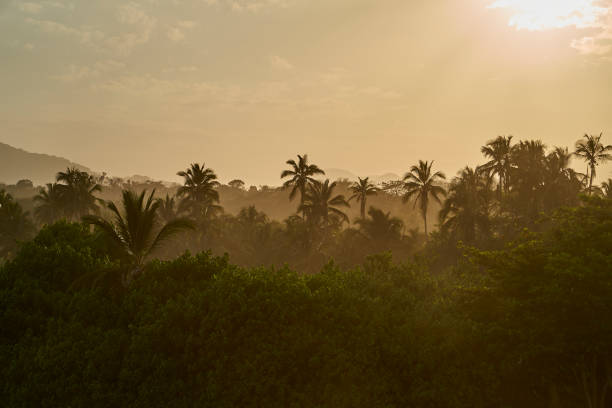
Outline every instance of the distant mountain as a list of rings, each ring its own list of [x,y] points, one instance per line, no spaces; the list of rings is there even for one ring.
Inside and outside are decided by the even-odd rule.
[[[330,168],[328,169],[324,169],[326,175],[322,176],[317,176],[317,178],[325,179],[329,179],[333,181],[344,179],[351,181],[357,180],[357,175],[347,170],[334,168]]]
[[[91,172],[87,167],[74,163],[67,159],[59,157],[44,154],[32,153],[16,148],[0,142],[0,182],[8,184],[13,184],[22,179],[29,179],[36,185],[42,185],[55,180],[55,176],[57,172],[64,170],[68,167],[75,167],[83,171]]]
[[[357,181],[358,177],[357,175],[347,170],[334,168],[332,168],[323,170],[327,173],[323,176],[319,176],[316,178],[323,179],[329,179],[333,181],[343,179],[347,179],[350,181]],[[402,177],[394,173],[386,173],[382,175],[368,175],[365,177],[369,177],[371,182],[375,184],[379,184],[385,182],[402,179],[400,178]]]

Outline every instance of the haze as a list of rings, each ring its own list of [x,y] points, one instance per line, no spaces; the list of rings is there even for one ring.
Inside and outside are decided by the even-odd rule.
[[[249,0],[33,1],[0,0],[0,141],[31,151],[63,156],[94,169],[117,175],[144,174],[158,179],[176,180],[175,173],[196,160],[214,168],[224,182],[239,177],[252,184],[278,184],[284,160],[306,152],[322,167],[343,168],[359,174],[404,173],[417,159],[436,160],[437,167],[451,175],[464,166],[480,163],[479,146],[500,134],[523,139],[541,139],[549,145],[571,146],[585,133],[612,135],[612,1],[444,0],[413,1],[397,0]],[[599,180],[610,176],[610,165],[599,170]]]

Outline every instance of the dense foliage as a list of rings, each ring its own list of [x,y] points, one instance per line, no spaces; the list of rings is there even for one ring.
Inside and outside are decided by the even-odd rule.
[[[569,168],[572,155],[567,148],[547,148],[541,141],[499,136],[480,149],[488,162],[474,168],[466,167],[447,183],[432,161],[419,161],[402,179],[374,186],[367,177],[355,182],[322,180],[323,171],[304,155],[287,162],[283,187],[245,190],[240,179],[221,186],[213,170],[197,163],[178,173],[184,180],[183,186],[134,185],[68,168],[29,201],[19,193],[35,191],[27,179],[0,191],[0,402],[9,407],[101,406],[158,407],[206,406],[455,407],[609,407],[612,403],[612,212],[609,180],[594,185],[598,165],[612,159],[612,146],[603,145],[601,136],[586,136],[577,142],[574,154],[587,162],[586,175]],[[261,196],[292,209],[276,219],[247,202]],[[235,197],[233,214],[223,210],[226,196]],[[402,208],[419,222],[407,225]],[[421,224],[425,233],[410,227]]]
[[[186,254],[171,261],[152,261],[128,287],[122,279],[131,269],[111,259],[105,241],[80,224],[59,223],[45,227],[0,269],[0,398],[4,406],[177,407],[289,406],[374,407],[609,406],[611,399],[604,393],[612,384],[612,201],[599,198],[586,199],[580,207],[563,209],[540,221],[540,232],[524,232],[516,242],[494,251],[470,249],[448,273],[434,275],[421,263],[394,264],[388,254],[371,257],[361,266],[347,271],[331,263],[314,275],[300,275],[286,268],[243,268],[232,265],[227,257]]]

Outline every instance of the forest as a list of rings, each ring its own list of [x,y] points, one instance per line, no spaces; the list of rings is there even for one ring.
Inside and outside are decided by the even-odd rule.
[[[460,169],[453,178],[438,170],[434,160],[421,160],[408,168],[402,179],[376,184],[366,177],[355,180],[328,180],[323,170],[303,154],[279,167],[281,187],[247,188],[241,179],[221,185],[214,170],[196,162],[177,173],[184,181],[178,187],[154,182],[136,183],[70,168],[57,174],[56,182],[37,188],[28,179],[0,188],[0,398],[7,407],[107,406],[146,407],[322,406],[337,407],[612,407],[612,241],[612,178],[596,183],[599,166],[612,159],[612,145],[606,145],[603,134],[583,135],[572,148],[552,147],[539,140],[519,140],[501,135],[481,146],[482,165]],[[574,170],[571,161],[579,161],[584,173]]]

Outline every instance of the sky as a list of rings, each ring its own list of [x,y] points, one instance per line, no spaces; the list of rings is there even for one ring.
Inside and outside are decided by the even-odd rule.
[[[572,146],[583,134],[604,132],[604,140],[612,145],[612,0],[136,0],[0,0],[0,141],[29,151],[62,156],[96,170],[119,176],[141,174],[164,180],[177,180],[175,173],[198,161],[216,170],[223,182],[239,177],[249,184],[278,184],[286,160],[304,152],[322,168],[341,168],[360,175],[406,172],[418,159],[435,160],[435,166],[452,176],[462,167],[483,162],[479,147],[498,135],[514,135],[516,139],[541,139],[549,146]],[[612,165],[599,170],[600,177],[612,177]]]

